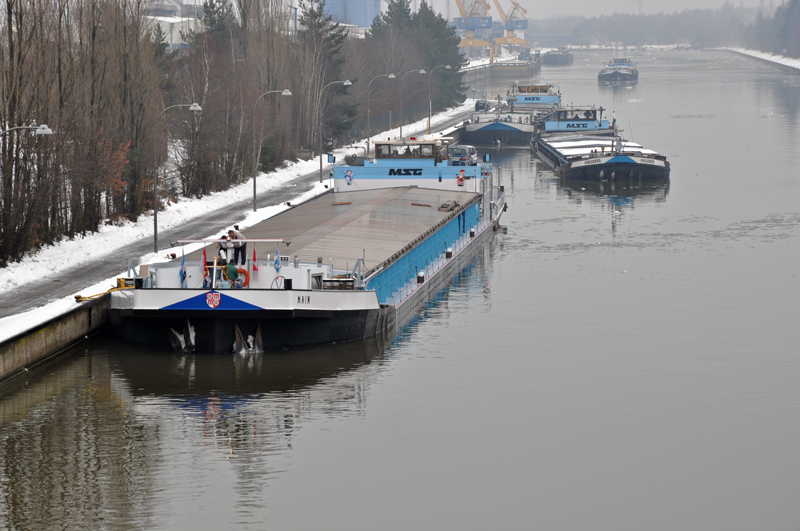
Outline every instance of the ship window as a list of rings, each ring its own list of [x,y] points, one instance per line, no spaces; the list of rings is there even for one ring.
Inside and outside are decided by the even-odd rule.
[[[322,280],[322,274],[314,274],[316,275],[312,275],[311,288],[311,289],[318,290],[322,289],[323,285]]]
[[[391,146],[387,144],[380,144],[376,146],[377,154],[377,158],[387,158],[391,157]]]
[[[421,153],[423,157],[431,157],[433,153],[433,146],[429,145],[423,145],[421,148]]]

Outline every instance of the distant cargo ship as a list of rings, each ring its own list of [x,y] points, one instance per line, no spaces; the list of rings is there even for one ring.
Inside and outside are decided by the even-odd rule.
[[[614,58],[598,73],[598,82],[603,83],[634,83],[638,82],[639,75],[638,70],[634,62],[628,58]]]
[[[574,57],[567,47],[561,47],[556,50],[552,50],[544,53],[541,56],[542,63],[547,66],[564,66],[573,64]]]

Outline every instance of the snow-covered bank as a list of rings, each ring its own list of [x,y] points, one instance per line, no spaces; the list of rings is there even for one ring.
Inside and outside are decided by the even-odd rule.
[[[509,62],[518,60],[516,55],[502,54],[492,59],[488,58],[484,58],[470,59],[469,62],[464,68],[469,68],[489,65],[492,60],[495,62]]]
[[[125,260],[124,246],[152,237],[153,224],[152,213],[141,217],[136,221],[102,226],[99,232],[44,248],[21,261],[0,270],[0,295],[14,289],[14,297],[25,297],[24,286],[97,259],[118,252],[121,264]],[[252,182],[247,181],[235,187],[200,199],[183,198],[159,212],[159,231],[172,228],[225,206],[234,204],[252,198]],[[0,319],[0,341],[38,325],[77,306],[73,294],[28,312]],[[319,170],[319,159],[290,163],[275,172],[258,175],[258,193],[274,190],[301,176]],[[244,230],[288,208],[282,203],[261,208],[256,213],[244,208],[238,225]],[[474,103],[468,102],[445,112],[434,115],[432,122],[433,126],[472,109]],[[116,277],[125,275],[121,272],[81,291],[84,296],[105,291],[113,286]],[[181,254],[181,248],[159,250],[159,254],[151,253],[138,258],[140,263],[166,262],[165,254],[173,252]],[[311,190],[293,199],[294,203],[310,199],[325,191],[324,185],[318,184]],[[425,130],[428,121],[424,119],[403,127],[406,136]],[[366,145],[362,142],[338,149],[334,152],[338,159]],[[187,235],[193,237],[206,238],[218,235],[225,227],[209,227],[208,233]],[[399,127],[376,135],[372,138],[390,138],[399,136]],[[200,243],[184,248],[187,254],[201,247]]]
[[[744,55],[781,65],[786,67],[800,70],[800,59],[793,58],[764,52],[739,48],[719,48],[722,49],[732,51]]]

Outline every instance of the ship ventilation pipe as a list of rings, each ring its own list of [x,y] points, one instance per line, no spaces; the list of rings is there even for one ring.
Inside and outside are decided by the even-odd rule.
[[[447,248],[446,251],[446,258],[448,259],[452,258],[453,252],[452,248]]]
[[[469,236],[470,234],[470,238],[474,238],[475,236],[475,229],[473,228],[474,229],[470,229]]]
[[[417,274],[416,278],[417,280],[417,284],[421,284],[425,282],[425,275],[424,271],[418,271]]]

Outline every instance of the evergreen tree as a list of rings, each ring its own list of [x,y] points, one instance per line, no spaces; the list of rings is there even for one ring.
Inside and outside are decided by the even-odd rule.
[[[794,57],[800,56],[800,0],[789,0],[788,4],[781,4],[776,12],[777,34],[777,53],[785,54]]]
[[[332,81],[340,81],[342,69],[345,59],[341,51],[346,38],[346,31],[337,23],[332,21],[332,16],[324,14],[325,0],[300,0],[299,4],[303,14],[299,21],[303,29],[298,36],[302,49],[315,58],[307,75],[312,86],[321,91],[323,87]],[[353,119],[358,113],[357,106],[337,103],[325,108],[323,103],[323,115],[322,119],[325,143],[341,135],[352,127]],[[348,94],[345,85],[333,85],[323,94],[314,96],[328,99],[332,96]]]
[[[434,99],[437,109],[443,109],[465,101],[466,92],[462,84],[462,75],[459,70],[468,63],[458,48],[460,40],[454,27],[449,25],[442,15],[432,10],[426,0],[422,0],[419,9],[412,17],[410,32],[412,39],[426,59],[426,70],[430,71],[437,66],[450,65],[450,69],[439,68],[433,75],[438,78],[437,84],[439,88]]]
[[[229,27],[233,20],[233,9],[228,0],[204,0],[203,6],[204,12],[203,24],[214,40],[219,40],[227,35]]]
[[[410,6],[410,0],[388,0],[386,11],[380,15],[376,16],[371,27],[371,35],[376,38],[382,38],[389,27],[394,31],[404,31],[410,29],[412,25],[412,16]]]

